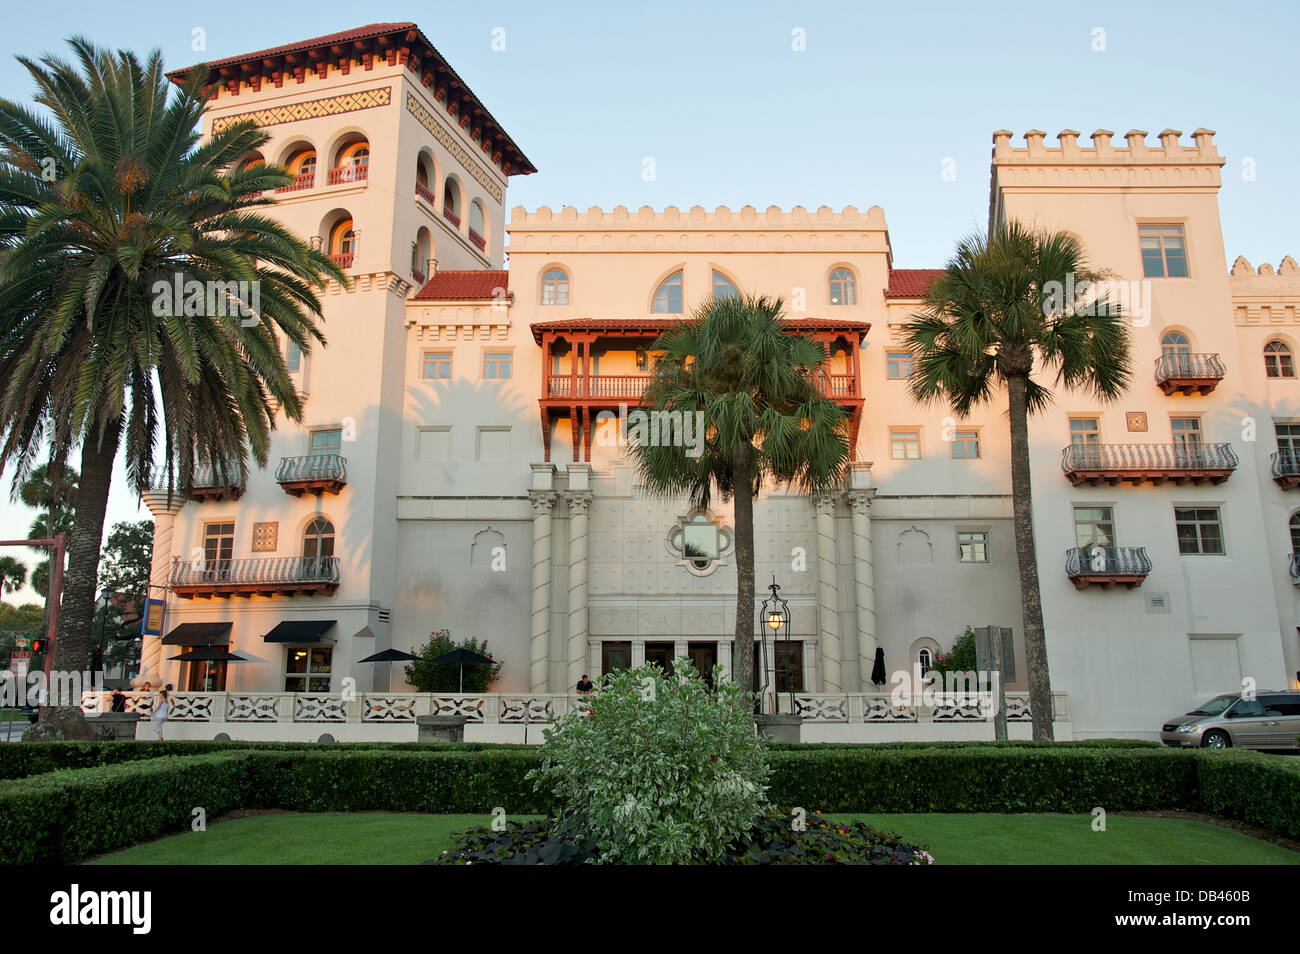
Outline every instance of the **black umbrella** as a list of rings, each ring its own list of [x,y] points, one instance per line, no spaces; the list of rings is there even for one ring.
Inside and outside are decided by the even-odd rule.
[[[883,648],[878,647],[875,652],[875,657],[871,677],[871,681],[878,687],[883,686],[887,680],[887,675],[885,665]]]
[[[388,691],[391,691],[391,663],[395,661],[417,661],[420,657],[404,651],[390,648],[361,659],[358,663],[377,663],[382,662],[388,664]]]
[[[459,691],[463,693],[463,671],[466,664],[490,665],[493,661],[490,657],[464,648],[457,648],[430,661],[431,664],[443,664],[456,665],[460,666],[459,677]]]

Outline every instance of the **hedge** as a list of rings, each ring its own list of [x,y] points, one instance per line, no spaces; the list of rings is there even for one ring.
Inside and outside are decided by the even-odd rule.
[[[193,807],[203,807],[210,821],[233,809],[279,809],[302,812],[396,811],[487,814],[499,804],[512,814],[544,813],[554,806],[523,777],[540,760],[537,749],[513,748],[431,750],[281,746],[237,749],[188,757],[165,756],[138,763],[54,771],[0,783],[0,862],[72,861],[189,828]],[[1177,810],[1204,811],[1263,827],[1276,836],[1300,838],[1300,762],[1259,753],[1078,746],[976,746],[957,748],[774,750],[771,754],[771,798],[776,805],[828,812],[1060,812]]]

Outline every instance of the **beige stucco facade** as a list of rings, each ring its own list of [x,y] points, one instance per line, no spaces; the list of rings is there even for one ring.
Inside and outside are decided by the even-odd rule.
[[[278,85],[238,79],[215,99],[207,123],[253,113],[271,135],[262,157],[285,162],[309,145],[322,158],[316,184],[280,197],[274,212],[298,233],[331,244],[341,219],[352,219],[351,290],[332,287],[324,299],[327,346],[303,357],[297,380],[307,399],[304,425],[279,422],[268,470],[254,472],[239,497],[188,502],[173,514],[156,498],[155,584],[170,585],[176,561],[211,555],[211,526],[233,523],[229,560],[297,557],[316,518],[329,521],[338,580],[324,589],[205,587],[168,594],[168,624],[229,622],[226,645],[249,661],[228,665],[221,688],[251,696],[308,687],[291,670],[294,652],[322,652],[321,693],[401,691],[401,670],[358,662],[378,650],[415,648],[436,628],[485,639],[504,664],[497,690],[525,696],[569,691],[579,676],[670,654],[730,667],[737,576],[729,550],[703,568],[684,558],[675,533],[693,515],[685,501],[648,497],[599,412],[645,374],[643,352],[666,315],[654,303],[664,281],[679,273],[685,311],[714,292],[716,274],[741,290],[782,296],[790,315],[830,345],[838,397],[858,409],[854,466],[843,492],[815,500],[774,486],[756,502],[756,570],[760,588],[775,576],[790,604],[802,693],[816,712],[870,692],[871,663],[879,646],[892,673],[947,648],[968,624],[1014,630],[1013,691],[1026,688],[1018,582],[1011,525],[1009,437],[1001,403],[959,422],[942,408],[916,406],[896,369],[900,326],[920,304],[920,288],[896,266],[884,209],[513,209],[505,220],[506,180],[531,168],[465,99],[453,116],[442,70],[409,32],[391,38],[406,54],[340,66],[339,56]],[[1063,390],[1031,426],[1036,533],[1053,687],[1068,696],[1074,734],[1154,736],[1163,718],[1251,676],[1261,689],[1294,685],[1300,665],[1289,521],[1300,497],[1271,478],[1274,421],[1300,420],[1300,381],[1266,378],[1262,347],[1275,337],[1295,348],[1300,281],[1294,261],[1258,273],[1240,261],[1229,276],[1218,210],[1220,156],[1209,132],[1198,129],[1189,146],[1174,132],[1115,143],[1100,131],[1086,147],[1068,130],[1052,144],[1033,132],[1022,147],[995,133],[990,214],[1078,232],[1096,264],[1131,282],[1144,280],[1138,228],[1147,222],[1182,226],[1188,276],[1151,279],[1147,321],[1134,327],[1133,387],[1116,406]],[[1061,470],[1074,416],[1098,420],[1102,444],[1170,443],[1172,418],[1198,418],[1205,442],[1230,442],[1241,462],[1224,482],[1073,484]],[[1076,545],[1075,507],[1110,507],[1116,544],[1146,549],[1152,568],[1137,585],[1079,587],[1065,572],[1066,551]],[[1170,328],[1186,334],[1193,352],[1218,354],[1228,372],[1210,393],[1164,395],[1150,372]],[[337,430],[346,485],[292,497],[275,477],[279,459],[310,454],[313,430]],[[1223,555],[1180,554],[1174,508],[1218,510],[1225,543]],[[145,645],[146,677],[188,688],[191,676],[156,639]],[[367,178],[323,175],[340,150],[362,138],[370,147]],[[334,621],[317,642],[269,643],[264,637],[283,621]],[[718,501],[702,518],[729,530],[731,509]],[[482,208],[482,231],[469,232],[470,204]],[[564,295],[543,287],[555,271],[564,274]],[[460,222],[445,215],[448,177]]]

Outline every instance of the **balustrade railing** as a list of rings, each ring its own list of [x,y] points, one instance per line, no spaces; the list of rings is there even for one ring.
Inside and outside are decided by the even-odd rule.
[[[330,254],[329,258],[342,268],[347,269],[352,267],[355,253],[347,253]]]
[[[1150,573],[1153,565],[1145,549],[1141,547],[1093,547],[1067,549],[1065,565],[1067,577],[1074,578],[1092,575],[1103,576],[1139,576],[1144,577]]]
[[[327,185],[333,185],[364,182],[368,180],[368,164],[357,164],[338,167],[328,170],[327,177]]]
[[[278,193],[287,193],[305,190],[313,188],[315,177],[315,171],[313,170],[296,175],[291,183],[278,187],[275,191]]]
[[[336,454],[317,454],[282,458],[276,472],[276,481],[282,483],[288,483],[308,481],[326,481],[347,482],[347,463],[345,458]]]
[[[589,375],[585,377],[580,375],[575,379],[570,375],[548,375],[547,380],[547,397],[561,397],[624,398],[636,401],[641,397],[649,379],[649,375]]]
[[[424,184],[417,181],[415,185],[415,192],[416,196],[422,199],[432,207],[436,207],[436,199],[432,191]]]
[[[1225,375],[1226,369],[1218,354],[1208,353],[1168,353],[1155,360],[1154,377],[1157,383],[1178,379],[1185,380],[1221,380]]]
[[[486,247],[486,238],[472,228],[468,228],[468,236],[470,240],[480,251],[484,251]]]
[[[339,558],[334,556],[308,557],[283,556],[279,557],[191,561],[175,558],[170,579],[172,587],[263,585],[271,586],[300,584],[338,584],[340,580]]]
[[[457,228],[459,228],[461,221],[460,216],[455,212],[452,209],[444,207],[443,212],[444,217]]]

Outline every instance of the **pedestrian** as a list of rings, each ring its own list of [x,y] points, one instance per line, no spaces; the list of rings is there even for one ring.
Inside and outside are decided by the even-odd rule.
[[[587,674],[582,674],[581,678],[576,686],[576,690],[580,693],[588,693],[594,690],[595,686],[590,680]]]
[[[113,690],[111,698],[111,706],[110,711],[116,713],[124,713],[126,710],[127,698],[119,686]]]
[[[156,733],[158,741],[163,741],[163,725],[169,715],[170,697],[170,687],[165,687],[159,692],[153,708],[152,719],[153,728]]]

